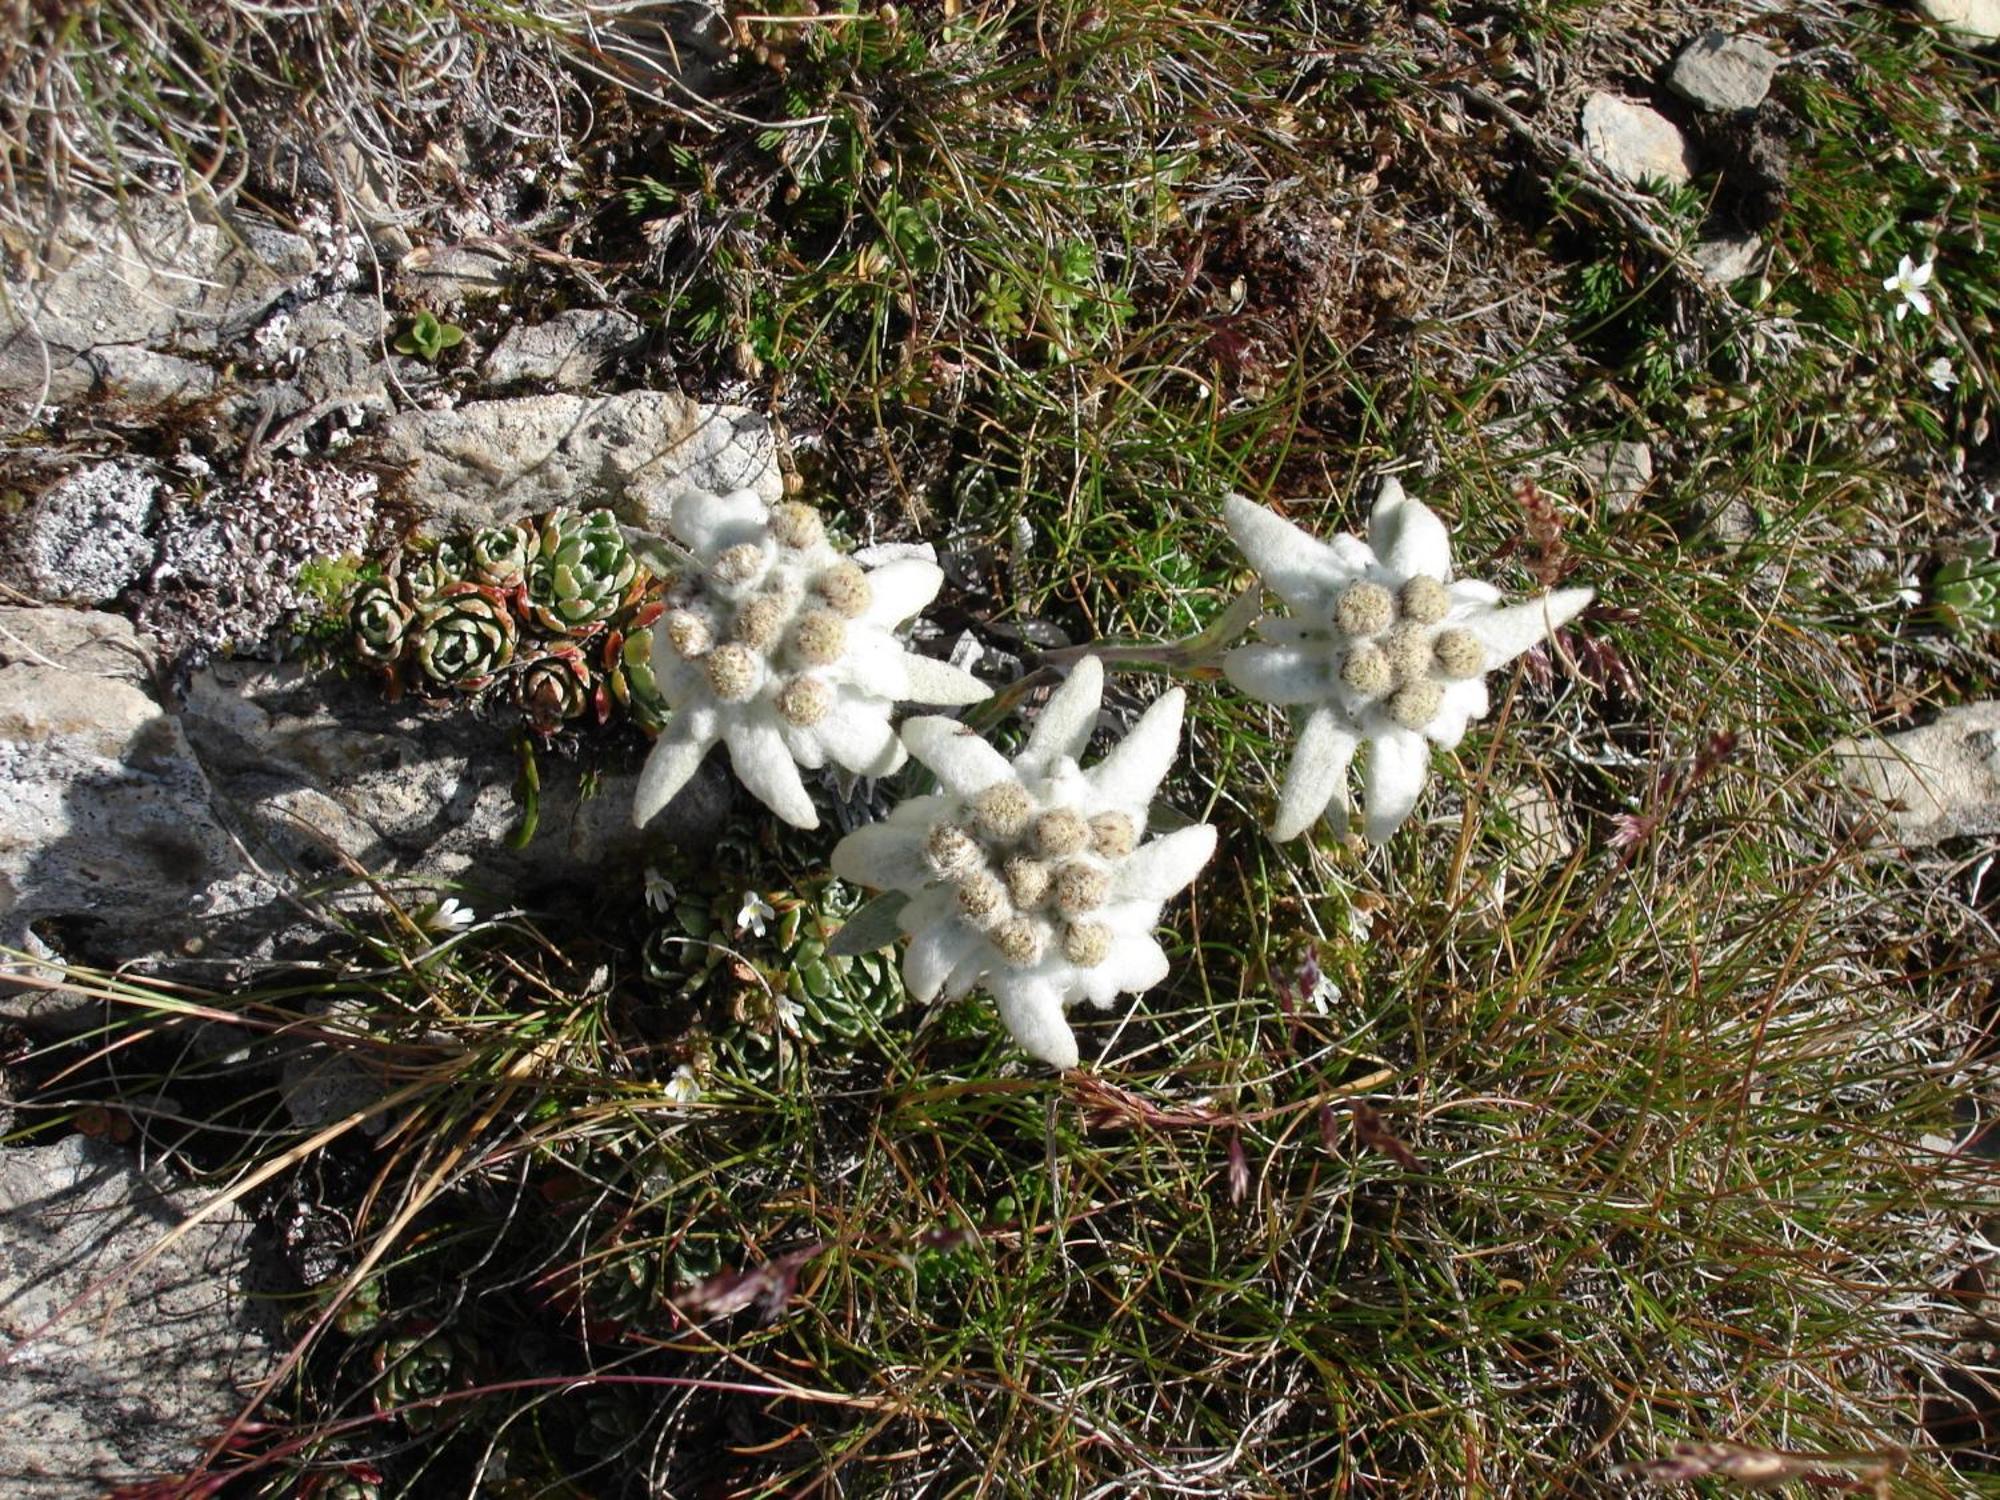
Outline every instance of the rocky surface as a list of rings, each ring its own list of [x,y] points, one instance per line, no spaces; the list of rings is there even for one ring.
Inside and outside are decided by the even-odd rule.
[[[1695,39],[1678,55],[1667,80],[1670,88],[1679,96],[1704,109],[1721,112],[1754,111],[1764,100],[1781,59],[1756,40],[1712,30]]]
[[[769,425],[747,408],[702,406],[675,392],[636,391],[602,398],[556,395],[470,403],[451,410],[404,412],[383,425],[376,457],[403,470],[399,493],[433,533],[450,534],[504,522],[562,505],[583,509],[611,506],[626,522],[664,532],[666,514],[674,499],[690,486],[721,492],[747,487],[774,501],[782,492]]]
[[[1625,514],[1637,508],[1655,476],[1651,447],[1639,442],[1604,442],[1590,445],[1579,455],[1582,474],[1613,514]]]
[[[2000,41],[2000,0],[1917,0],[1916,7],[1920,14],[1942,26],[1960,40],[1976,44],[1982,44]]]
[[[543,323],[516,326],[506,333],[482,365],[482,375],[496,387],[527,382],[546,382],[564,390],[583,390],[594,384],[607,361],[618,351],[635,343],[643,331],[637,319],[615,309],[591,310],[580,309],[560,313]]]
[[[0,781],[9,791],[0,801],[0,945],[51,958],[104,962],[172,949],[193,935],[201,918],[262,904],[270,899],[211,812],[208,784],[176,719],[164,711],[151,690],[152,654],[128,620],[108,614],[0,607]],[[73,992],[0,988],[0,1014],[62,1022],[95,1008]]]
[[[316,253],[304,238],[249,219],[224,223],[196,217],[183,207],[148,194],[136,194],[121,208],[75,209],[58,225],[39,280],[8,279],[0,306],[0,397],[65,402],[88,395],[118,363],[111,350],[127,350],[128,377],[143,385],[164,378],[157,367],[128,357],[146,349],[180,355],[207,352],[255,324],[278,298],[315,267]]]
[[[1752,233],[1706,239],[1698,242],[1691,253],[1693,261],[1702,274],[1715,283],[1726,286],[1755,273],[1762,265],[1764,250],[1762,241]]]
[[[77,471],[47,490],[25,514],[14,543],[35,592],[45,599],[93,604],[109,601],[151,568],[158,545],[149,533],[162,483],[157,475],[138,465],[106,461]]]
[[[1928,846],[1951,838],[2000,834],[2000,701],[1984,701],[1944,709],[1931,724],[1882,738],[1843,741],[1833,750],[1840,777],[1854,794],[1877,842],[1911,848]]]
[[[1669,186],[1682,186],[1691,180],[1695,165],[1693,153],[1676,126],[1651,107],[1605,93],[1596,93],[1586,99],[1581,116],[1583,143],[1588,154],[1612,175],[1635,187],[1661,182]]]
[[[716,833],[734,793],[720,756],[666,813],[666,826],[638,833],[629,813],[640,760],[635,748],[628,768],[598,775],[591,796],[580,795],[579,777],[560,765],[545,767],[537,832],[522,849],[508,846],[523,812],[513,790],[519,768],[506,733],[472,714],[435,712],[412,700],[389,704],[371,681],[340,681],[295,665],[226,662],[196,673],[187,695],[183,721],[219,812],[263,861],[312,875],[337,871],[343,854],[374,874],[465,884],[477,908],[587,889],[616,861],[636,858],[657,839],[697,843]]]
[[[71,1500],[118,1484],[183,1471],[241,1409],[246,1391],[271,1367],[276,1346],[244,1288],[251,1230],[243,1213],[232,1208],[199,1224],[127,1279],[122,1276],[203,1201],[138,1168],[127,1151],[80,1134],[48,1144],[0,1151],[0,1399],[0,1491],[17,1500]]]

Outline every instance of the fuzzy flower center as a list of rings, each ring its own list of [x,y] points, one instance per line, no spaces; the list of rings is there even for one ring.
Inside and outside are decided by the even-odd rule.
[[[1475,634],[1463,627],[1447,624],[1454,603],[1448,586],[1437,578],[1419,573],[1406,579],[1393,590],[1368,579],[1350,585],[1336,597],[1328,620],[1333,667],[1341,685],[1364,704],[1376,705],[1393,725],[1420,732],[1434,722],[1442,708],[1447,684],[1479,677],[1485,667],[1485,652]]]
[[[1085,920],[1110,900],[1112,863],[1133,851],[1139,833],[1131,816],[1111,810],[1087,819],[1069,806],[1038,807],[1034,794],[1011,778],[966,798],[925,836],[924,861],[952,890],[960,918],[984,934],[994,950],[1011,967],[1031,967],[1054,949],[1072,964],[1087,967],[1100,963],[1109,951],[1111,936],[1101,923]]]

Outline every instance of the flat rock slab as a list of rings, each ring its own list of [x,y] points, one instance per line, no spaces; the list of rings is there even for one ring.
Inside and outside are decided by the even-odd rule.
[[[42,598],[94,604],[110,600],[145,574],[156,557],[157,544],[149,533],[161,487],[160,479],[143,466],[105,461],[75,472],[52,486],[25,512],[13,541],[35,593]]]
[[[217,222],[194,216],[184,207],[142,194],[122,207],[78,208],[65,216],[38,262],[44,271],[35,281],[8,279],[0,306],[0,396],[65,402],[90,393],[106,367],[105,351],[123,347],[130,379],[154,382],[165,377],[137,355],[145,349],[183,354],[213,351],[222,341],[253,326],[280,297],[314,269],[315,253],[305,238],[253,221]]]
[[[1937,23],[1960,40],[1977,45],[2000,41],[2000,0],[1917,0],[1917,10],[1927,18]]]
[[[1679,54],[1669,74],[1668,85],[1677,95],[1702,108],[1720,112],[1753,111],[1763,102],[1780,62],[1778,56],[1753,39],[1712,30],[1695,39]]]
[[[183,1472],[241,1409],[245,1394],[274,1362],[274,1345],[242,1289],[252,1226],[235,1208],[202,1222],[120,1286],[101,1288],[186,1219],[202,1199],[140,1172],[127,1151],[75,1134],[47,1146],[0,1150],[0,1352],[9,1360],[0,1379],[0,1492],[15,1500],[72,1500],[132,1481]]]
[[[1588,154],[1612,175],[1635,187],[1661,182],[1669,186],[1682,186],[1692,179],[1695,164],[1692,151],[1676,127],[1651,107],[1599,92],[1585,101],[1581,117],[1583,143]]]
[[[434,534],[453,534],[504,523],[563,505],[581,509],[612,507],[625,522],[663,532],[672,501],[690,487],[721,493],[749,487],[771,502],[783,494],[769,422],[745,408],[701,405],[675,392],[637,391],[597,398],[563,394],[469,403],[451,410],[404,413],[383,424],[376,456],[405,470],[400,492]]]
[[[211,812],[209,787],[179,724],[151,694],[151,651],[126,619],[101,613],[0,607],[0,782],[8,791],[0,800],[0,946],[78,962],[113,963],[179,944],[210,912],[270,899]],[[0,1015],[59,1022],[78,999],[71,993],[16,992],[0,979]]]
[[[584,390],[594,383],[607,360],[619,350],[633,344],[643,332],[638,320],[616,309],[580,310],[565,311],[540,324],[515,326],[506,333],[482,365],[482,374],[490,384],[504,386],[528,381],[545,382],[566,390]]]
[[[629,769],[603,771],[586,797],[574,767],[544,764],[538,830],[524,848],[509,846],[524,811],[513,790],[519,772],[508,731],[488,718],[414,702],[388,703],[372,681],[347,681],[292,665],[228,662],[205,667],[190,682],[182,718],[222,815],[263,860],[312,874],[337,871],[336,849],[374,875],[466,884],[473,903],[531,901],[541,892],[590,890],[616,860],[636,861],[660,839],[698,847],[717,833],[734,795],[722,756],[716,755],[665,814],[662,824],[640,833],[630,822],[640,760],[636,747]]]
[[[1983,701],[1943,710],[1932,724],[1883,738],[1843,741],[1833,749],[1840,778],[1856,796],[1875,831],[1875,842],[1912,848],[1928,846],[1954,837],[1985,837],[2000,833],[2000,701]]]

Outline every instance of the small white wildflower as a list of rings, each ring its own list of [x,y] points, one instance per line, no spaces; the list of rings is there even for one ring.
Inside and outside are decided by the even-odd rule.
[[[791,1036],[797,1037],[802,1035],[802,1018],[804,1014],[803,1006],[784,995],[778,995],[776,999],[776,1020],[780,1029]]]
[[[1934,388],[1941,392],[1947,392],[1957,385],[1959,379],[1948,357],[1940,356],[1932,361],[1927,368],[1927,375]]]
[[[738,933],[746,932],[760,939],[766,935],[768,920],[775,916],[775,910],[760,894],[752,891],[746,893],[735,920]]]
[[[965,671],[908,651],[893,631],[935,598],[945,575],[934,561],[900,556],[867,568],[832,547],[817,511],[792,501],[774,512],[752,489],[721,495],[688,490],[673,505],[670,530],[700,566],[679,582],[673,611],[654,639],[654,673],[671,713],[641,776],[634,802],[634,820],[643,827],[682,789],[717,742],[726,745],[736,776],[751,793],[792,826],[814,828],[819,820],[799,771],[833,765],[859,776],[884,777],[899,768],[907,755],[889,720],[897,702],[952,705],[976,702],[990,691]]]
[[[690,1105],[699,1101],[702,1095],[702,1086],[699,1078],[689,1065],[683,1064],[677,1067],[664,1086],[664,1092],[667,1102],[674,1105]]]
[[[1931,300],[1923,288],[1931,281],[1935,263],[1935,257],[1928,258],[1919,266],[1907,254],[1900,258],[1896,271],[1882,282],[1883,290],[1900,294],[1901,299],[1895,307],[1895,319],[1901,322],[1912,308],[1922,315],[1929,316],[1933,310]]]
[[[1094,657],[1081,660],[1042,710],[1023,752],[1011,761],[953,719],[919,716],[902,727],[907,750],[937,775],[941,793],[904,802],[885,820],[850,833],[832,852],[833,871],[845,881],[909,894],[899,919],[910,940],[902,967],[909,993],[923,1001],[986,989],[1014,1040],[1030,1055],[1060,1068],[1078,1063],[1077,1042],[1063,1012],[1081,1000],[1106,1008],[1122,993],[1140,993],[1166,978],[1169,961],[1152,934],[1163,903],[1191,882],[1215,850],[1215,829],[1199,824],[1142,843],[1149,804],[1178,751],[1185,696],[1177,689],[1161,695],[1118,746],[1087,770],[1077,764],[1095,729],[1103,691],[1103,665]]]
[[[429,907],[420,918],[420,925],[430,932],[442,935],[455,934],[469,929],[476,919],[475,911],[452,897],[447,897]]]
[[[656,867],[648,865],[644,873],[644,897],[646,906],[654,912],[664,913],[671,909],[677,895],[675,885]]]
[[[1366,837],[1385,842],[1409,815],[1427,780],[1432,744],[1451,750],[1490,706],[1484,675],[1514,659],[1573,618],[1594,597],[1590,589],[1562,589],[1518,605],[1502,606],[1499,591],[1481,582],[1451,579],[1450,539],[1441,518],[1386,479],[1370,517],[1368,542],[1344,533],[1325,543],[1238,494],[1227,497],[1227,527],[1266,585],[1289,605],[1292,614],[1263,623],[1264,640],[1229,651],[1221,665],[1232,684],[1256,699],[1299,707],[1305,715],[1270,832],[1279,841],[1297,836],[1321,815],[1344,833],[1349,811],[1347,777],[1359,747],[1368,746],[1363,772]]]

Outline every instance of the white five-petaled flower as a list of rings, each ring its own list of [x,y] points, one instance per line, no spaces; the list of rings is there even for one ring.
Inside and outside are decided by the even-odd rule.
[[[833,850],[832,870],[844,880],[908,894],[899,920],[910,941],[902,968],[907,988],[920,1001],[986,988],[1015,1041],[1030,1055],[1063,1069],[1078,1063],[1077,1043],[1063,1012],[1081,999],[1107,1008],[1119,993],[1139,993],[1166,978],[1169,962],[1152,934],[1163,903],[1190,883],[1215,850],[1215,828],[1197,824],[1142,843],[1151,799],[1177,753],[1185,695],[1172,689],[1151,705],[1122,742],[1088,770],[1079,766],[1100,709],[1104,674],[1097,658],[1084,658],[1043,708],[1024,750],[1011,761],[964,726],[946,717],[912,718],[901,731],[910,752],[936,774],[941,791],[900,803],[884,821],[852,832]]]
[[[766,933],[768,920],[776,915],[774,908],[758,892],[746,891],[735,920],[737,932],[746,933],[761,939]]]
[[[1370,517],[1368,542],[1343,532],[1326,543],[1237,494],[1224,506],[1228,529],[1266,585],[1290,607],[1291,615],[1266,619],[1259,629],[1265,640],[1229,651],[1222,663],[1230,682],[1253,697],[1302,709],[1303,721],[1270,832],[1280,842],[1297,836],[1321,815],[1343,832],[1349,816],[1348,773],[1358,747],[1368,746],[1363,771],[1366,837],[1377,843],[1388,840],[1412,810],[1427,780],[1432,743],[1451,750],[1490,704],[1484,674],[1510,661],[1572,619],[1594,597],[1590,589],[1563,589],[1514,606],[1501,606],[1499,591],[1481,582],[1451,579],[1449,536],[1442,520],[1387,477]]]
[[[436,934],[449,935],[467,931],[476,920],[475,912],[454,897],[446,897],[426,909],[419,922],[427,930]]]
[[[1941,392],[1949,392],[1958,382],[1958,377],[1948,357],[1940,355],[1927,366],[1927,375],[1934,388]]]
[[[1919,266],[1907,254],[1900,258],[1896,271],[1882,282],[1883,290],[1899,293],[1901,298],[1895,309],[1895,319],[1901,322],[1912,308],[1927,317],[1932,311],[1932,302],[1923,288],[1931,281],[1935,263],[1934,257],[1928,258]]]
[[[751,490],[722,495],[690,490],[675,502],[670,527],[701,568],[679,580],[654,631],[654,673],[671,714],[643,770],[635,796],[634,821],[643,826],[682,789],[714,743],[724,743],[739,781],[784,820],[801,828],[817,827],[818,818],[799,772],[833,763],[861,776],[887,776],[904,762],[905,752],[888,719],[898,701],[957,706],[984,698],[989,690],[966,672],[907,651],[891,632],[930,602],[944,581],[941,569],[922,558],[899,558],[867,571],[829,544],[819,512],[795,501],[769,507]]]

